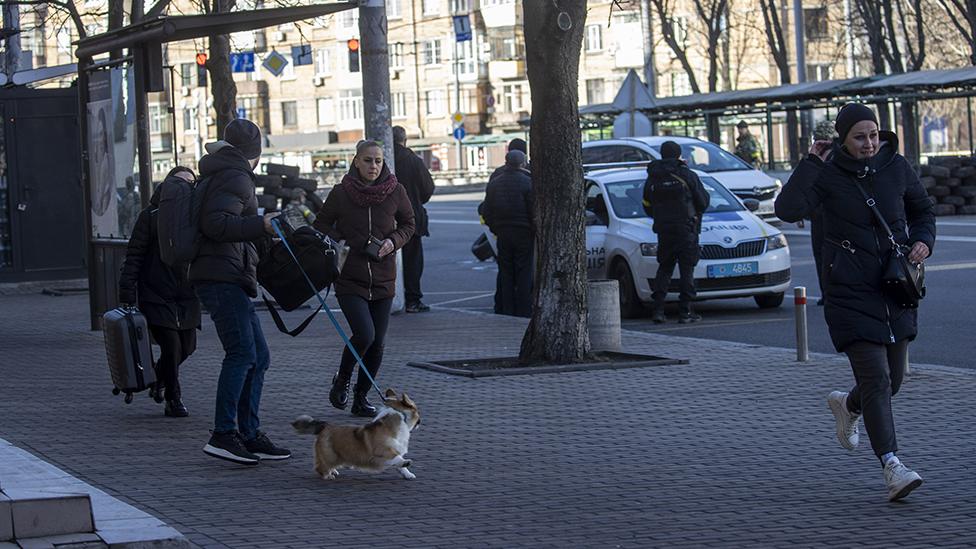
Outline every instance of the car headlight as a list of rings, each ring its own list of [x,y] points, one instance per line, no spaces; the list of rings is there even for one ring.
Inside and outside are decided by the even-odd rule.
[[[786,237],[781,233],[766,238],[767,244],[767,251],[775,250],[777,249],[786,248],[788,244]]]
[[[654,243],[641,243],[640,248],[642,256],[656,256],[657,254],[658,245]]]

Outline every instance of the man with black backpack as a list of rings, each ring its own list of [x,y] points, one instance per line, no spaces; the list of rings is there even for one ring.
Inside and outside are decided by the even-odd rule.
[[[257,245],[266,246],[273,231],[271,219],[278,214],[258,215],[253,171],[261,155],[261,136],[259,128],[248,120],[236,119],[225,128],[223,141],[207,144],[207,154],[200,161],[202,199],[199,212],[199,240],[195,258],[189,268],[189,280],[194,283],[198,297],[211,316],[225,353],[217,388],[215,422],[212,436],[203,451],[209,455],[243,464],[257,464],[261,459],[278,460],[291,457],[289,450],[277,446],[260,430],[259,409],[265,373],[270,364],[270,353],[251,299],[257,296]]]
[[[679,310],[679,324],[698,322],[702,318],[693,311],[691,303],[695,296],[694,269],[700,258],[699,237],[702,215],[709,205],[710,197],[696,174],[690,170],[681,158],[681,147],[673,141],[665,141],[660,148],[661,159],[653,162],[647,168],[648,175],[643,192],[643,205],[645,212],[653,218],[653,230],[658,236],[657,258],[659,265],[652,294],[653,308],[652,320],[656,323],[665,323],[664,305],[676,263],[679,267],[680,275]]]

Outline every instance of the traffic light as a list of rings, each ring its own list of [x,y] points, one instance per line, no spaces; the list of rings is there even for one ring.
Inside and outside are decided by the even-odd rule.
[[[196,53],[197,75],[197,87],[207,87],[207,70],[206,66],[207,60],[207,53]]]
[[[352,38],[347,41],[349,66],[349,72],[354,73],[360,72],[360,51],[359,53],[360,43],[358,39]]]

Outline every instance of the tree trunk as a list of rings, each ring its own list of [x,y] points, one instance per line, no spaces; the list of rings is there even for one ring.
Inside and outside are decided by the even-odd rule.
[[[206,66],[210,76],[214,108],[216,112],[216,130],[218,139],[222,139],[224,129],[230,122],[236,118],[237,109],[236,98],[237,90],[230,66],[230,40],[228,35],[215,35],[209,37],[209,56]],[[236,0],[214,0],[214,13],[224,13],[232,11]],[[265,133],[268,128],[261,128]]]
[[[535,239],[535,262],[532,317],[522,342],[520,356],[521,362],[541,362],[562,363],[580,361],[590,352],[587,326],[587,283],[585,266],[584,197],[578,105],[578,68],[586,15],[586,0],[562,0],[557,7],[551,2],[523,2],[526,59],[532,104],[530,140],[531,144]],[[561,11],[568,16],[571,27],[565,31],[556,23]]]

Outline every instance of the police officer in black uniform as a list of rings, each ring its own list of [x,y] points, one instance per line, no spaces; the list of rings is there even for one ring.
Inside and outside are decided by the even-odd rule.
[[[653,162],[647,168],[648,175],[643,192],[643,205],[646,213],[653,218],[653,230],[658,236],[657,258],[659,265],[653,288],[653,309],[652,320],[656,323],[662,323],[666,321],[663,307],[675,265],[680,267],[679,324],[698,322],[702,318],[693,311],[691,303],[695,297],[694,270],[700,257],[699,240],[702,213],[708,208],[710,198],[697,175],[681,159],[681,147],[673,141],[666,141],[660,146],[661,159]]]

